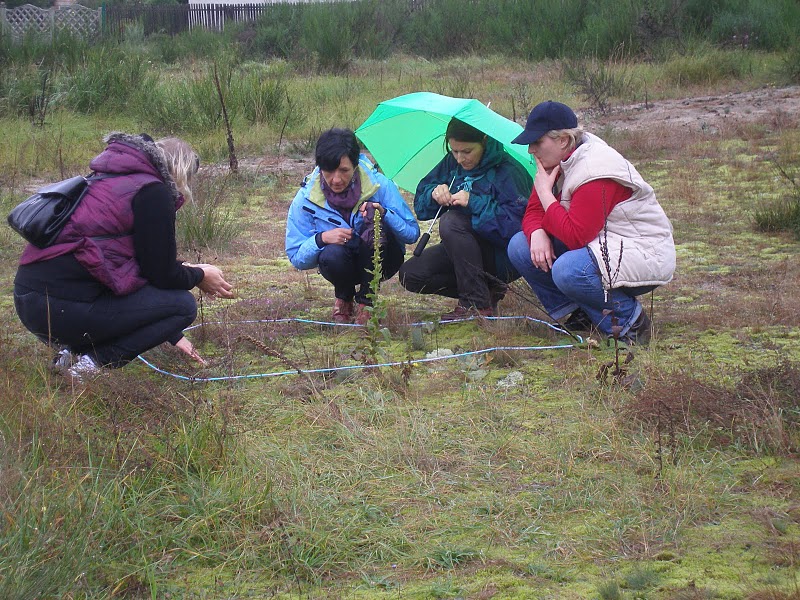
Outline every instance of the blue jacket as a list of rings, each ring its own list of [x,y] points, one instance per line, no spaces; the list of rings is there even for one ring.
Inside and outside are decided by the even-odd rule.
[[[355,234],[362,233],[364,222],[358,209],[364,201],[377,202],[386,210],[381,225],[390,229],[394,235],[390,238],[405,251],[405,245],[414,243],[420,235],[419,226],[412,212],[400,194],[395,184],[376,169],[365,155],[361,155],[358,166],[361,183],[361,197],[351,213],[348,220],[344,220],[339,212],[326,202],[320,184],[321,173],[318,167],[306,177],[291,204],[287,218],[285,244],[286,252],[293,266],[301,270],[316,268],[322,247],[317,245],[316,234],[340,227],[352,228]]]

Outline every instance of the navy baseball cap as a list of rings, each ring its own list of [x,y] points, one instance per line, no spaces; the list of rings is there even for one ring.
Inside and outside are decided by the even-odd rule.
[[[567,105],[553,101],[546,101],[535,106],[529,115],[523,132],[511,141],[515,144],[526,145],[534,143],[549,131],[575,128],[579,126],[576,115]]]

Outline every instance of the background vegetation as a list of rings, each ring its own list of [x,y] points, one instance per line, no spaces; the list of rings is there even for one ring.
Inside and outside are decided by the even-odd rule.
[[[517,121],[538,101],[556,97],[579,108],[585,120],[624,103],[798,83],[797,3],[702,2],[552,3],[474,3],[474,12],[447,0],[431,3],[416,17],[399,19],[386,2],[284,10],[280,22],[230,29],[223,36],[197,30],[174,38],[145,35],[134,23],[123,39],[91,44],[68,38],[0,45],[0,205],[6,212],[40,182],[83,172],[105,133],[113,129],[183,135],[199,149],[204,163],[193,204],[178,213],[184,258],[219,262],[238,288],[238,300],[201,305],[200,327],[189,332],[213,365],[199,374],[166,347],[147,354],[155,365],[181,375],[221,376],[289,370],[300,374],[200,384],[168,377],[137,363],[78,387],[49,370],[51,352],[22,329],[13,312],[13,276],[22,243],[8,227],[0,235],[0,598],[736,598],[781,600],[800,598],[800,440],[797,241],[782,210],[797,211],[800,134],[797,117],[775,110],[768,118],[705,128],[654,123],[647,131],[597,130],[637,164],[673,220],[679,255],[679,277],[652,297],[656,339],[614,374],[616,350],[585,345],[571,351],[499,351],[423,365],[308,373],[313,368],[366,365],[444,351],[569,342],[541,325],[504,321],[408,328],[451,307],[443,300],[406,294],[393,279],[381,289],[384,326],[346,332],[296,323],[246,323],[263,319],[328,317],[331,291],[316,274],[294,272],[282,252],[285,213],[321,129],[360,124],[381,100],[418,89],[478,98]],[[230,174],[219,100],[211,78],[217,67],[243,168]],[[504,314],[542,316],[525,287],[517,284],[502,305]]]

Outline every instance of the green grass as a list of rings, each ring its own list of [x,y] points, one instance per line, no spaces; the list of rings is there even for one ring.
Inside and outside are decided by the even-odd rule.
[[[796,386],[798,352],[796,239],[757,230],[742,197],[780,198],[789,186],[762,158],[772,152],[787,172],[795,172],[797,129],[777,129],[746,138],[687,131],[675,139],[651,133],[649,146],[633,133],[613,132],[615,146],[631,154],[674,222],[679,259],[678,278],[655,294],[656,341],[628,366],[638,381],[635,391],[597,382],[598,368],[613,359],[613,351],[584,347],[571,351],[511,352],[410,366],[199,384],[174,380],[136,363],[77,388],[47,369],[51,353],[22,328],[13,313],[12,283],[21,241],[9,231],[0,232],[0,535],[0,597],[147,598],[622,598],[796,598],[800,531]],[[224,132],[199,128],[186,135],[203,156],[195,213],[178,212],[183,258],[219,263],[237,287],[237,301],[203,302],[200,322],[220,321],[189,332],[212,364],[199,375],[223,375],[361,364],[380,355],[404,361],[441,348],[461,350],[559,341],[543,327],[498,323],[428,327],[413,335],[403,323],[431,317],[452,307],[446,299],[409,295],[393,279],[380,286],[385,327],[366,335],[295,324],[243,324],[239,321],[293,317],[326,318],[332,302],[331,288],[318,274],[292,271],[282,251],[286,209],[308,161],[309,144],[322,127],[359,124],[379,100],[417,89],[465,86],[504,114],[553,96],[581,107],[554,62],[537,64],[473,57],[436,63],[396,56],[383,62],[356,60],[345,76],[302,74],[286,63],[236,66],[230,101],[236,102],[236,82],[271,73],[286,90],[283,118],[258,120],[237,111],[233,130],[247,168],[238,176],[227,175]],[[40,128],[10,114],[0,121],[5,209],[38,181],[82,170],[109,129],[140,130],[139,115],[80,115],[59,107]],[[674,97],[671,63],[626,64],[631,79],[648,82],[649,97]],[[159,92],[167,95],[207,77],[208,63],[157,71]],[[770,77],[777,58],[736,50],[729,55],[753,60],[753,86]],[[147,357],[173,372],[192,374],[183,357],[162,347]],[[503,301],[504,311],[537,315],[519,286]],[[743,85],[730,75],[704,86]]]

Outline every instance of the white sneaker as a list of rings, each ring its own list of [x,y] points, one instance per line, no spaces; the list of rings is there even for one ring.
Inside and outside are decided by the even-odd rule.
[[[78,359],[68,370],[69,375],[78,381],[82,381],[86,378],[92,378],[100,373],[100,368],[90,356],[83,354]]]
[[[64,370],[69,369],[73,365],[77,358],[72,354],[68,348],[64,348],[57,354],[53,361],[53,368],[57,370]]]

